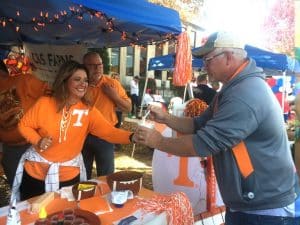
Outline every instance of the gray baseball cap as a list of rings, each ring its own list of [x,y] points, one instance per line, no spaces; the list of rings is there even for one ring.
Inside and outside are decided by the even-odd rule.
[[[219,32],[215,32],[208,36],[207,40],[201,47],[195,48],[192,52],[193,56],[197,58],[201,58],[205,55],[212,51],[216,48],[238,48],[243,49],[245,48],[245,44],[235,35],[229,32],[221,31]]]

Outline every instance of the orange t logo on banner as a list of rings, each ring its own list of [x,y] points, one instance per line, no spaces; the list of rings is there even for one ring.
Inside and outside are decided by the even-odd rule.
[[[180,157],[179,160],[178,177],[174,180],[174,184],[177,185],[185,186],[190,187],[194,187],[194,183],[188,176],[188,162],[189,158],[185,157]]]

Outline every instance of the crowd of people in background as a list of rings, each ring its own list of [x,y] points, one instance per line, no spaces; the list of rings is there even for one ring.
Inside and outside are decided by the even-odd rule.
[[[132,118],[136,118],[138,117],[138,113],[140,104],[139,87],[139,76],[134,76],[132,80],[130,82],[130,94],[132,105],[131,113],[130,117]]]
[[[193,88],[194,99],[195,97],[204,101],[209,105],[212,101],[214,97],[216,94],[216,90],[208,86],[208,77],[206,73],[205,73],[198,75],[198,77],[196,79],[197,86]]]

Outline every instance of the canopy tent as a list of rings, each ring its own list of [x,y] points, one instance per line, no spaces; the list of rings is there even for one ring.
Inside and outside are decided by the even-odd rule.
[[[175,61],[176,54],[174,53],[172,54],[171,54],[150,58],[148,66],[148,70],[172,70],[174,69]],[[203,65],[203,61],[200,59],[198,59],[193,57],[192,60],[192,67],[195,69],[201,68]]]
[[[297,69],[297,65],[298,61],[284,54],[275,53],[257,48],[252,46],[246,45],[245,49],[247,52],[249,57],[253,58],[256,62],[257,66],[268,69],[284,71],[295,72],[300,72],[300,71],[299,64]]]
[[[282,87],[283,87],[282,91],[284,95],[281,100],[282,110],[285,110],[284,102],[286,98],[287,93],[286,92],[286,76],[287,72],[290,73],[300,73],[300,65],[299,61],[288,56],[284,54],[279,54],[264,50],[248,45],[246,45],[245,48],[249,57],[253,58],[256,62],[257,66],[262,67],[266,72],[271,71],[273,75],[279,75],[274,72],[279,70],[282,77]],[[148,70],[173,70],[175,62],[175,54],[170,54],[168,55],[151,58],[148,65]],[[203,60],[198,58],[193,58],[192,65],[194,69],[200,69],[203,65]],[[198,50],[195,47],[192,51]]]
[[[177,11],[150,3],[145,0],[133,1],[135,0],[62,0],[64,1],[50,0],[39,1],[33,0],[10,0],[8,1],[2,1],[0,12],[0,45],[19,45],[23,42],[35,43],[60,44],[74,44],[83,43],[90,47],[113,47],[128,46],[131,44],[146,44],[156,42],[162,42],[173,38],[181,32],[181,25],[179,15]]]
[[[254,59],[259,67],[266,69],[296,72],[300,72],[300,67],[298,61],[286,55],[282,54],[275,53],[264,50],[248,45],[244,46],[248,54],[248,56]],[[168,55],[151,58],[148,65],[148,70],[172,70],[174,67],[175,58],[175,54],[170,54]],[[193,58],[192,65],[194,69],[202,68],[203,64],[202,59]],[[195,48],[191,51],[195,51],[197,48]]]

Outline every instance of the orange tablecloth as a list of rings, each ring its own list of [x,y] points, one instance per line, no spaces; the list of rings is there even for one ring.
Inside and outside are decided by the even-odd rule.
[[[112,225],[112,223],[130,215],[138,209],[134,206],[137,200],[136,198],[128,200],[125,205],[121,208],[116,208],[111,203],[112,212],[108,212],[103,214],[98,215],[100,219],[102,225]],[[48,215],[62,210],[68,208],[76,208],[76,201],[68,201],[65,199],[61,199],[58,193],[55,198],[46,208]],[[106,199],[98,193],[94,198],[83,200],[84,204],[81,205],[85,209],[83,206],[89,206],[89,211],[95,212],[98,209],[93,210],[93,207],[101,208],[101,204],[105,209]],[[36,221],[38,217],[38,213],[32,214],[26,210],[20,211],[21,221],[22,225],[32,224]],[[149,198],[153,196],[154,192],[143,187],[139,193],[139,196],[143,198]],[[103,195],[109,193],[109,189],[107,183],[101,183],[100,188]],[[0,224],[6,224],[6,217],[0,217]],[[105,180],[105,178],[101,177],[100,180]],[[29,202],[33,200],[30,198]]]

